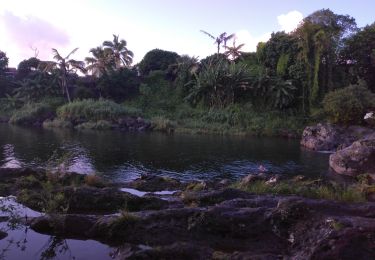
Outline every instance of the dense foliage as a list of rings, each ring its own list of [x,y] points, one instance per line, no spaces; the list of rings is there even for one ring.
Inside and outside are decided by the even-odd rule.
[[[319,112],[320,120],[328,119],[339,124],[360,123],[364,112],[374,107],[370,104],[375,90],[375,24],[358,29],[354,18],[347,15],[334,14],[330,9],[322,9],[311,14],[302,21],[296,30],[290,33],[280,32],[273,33],[268,41],[259,43],[255,52],[245,53],[241,51],[243,44],[237,44],[234,35],[223,33],[216,37],[205,31],[201,31],[215,42],[214,54],[200,60],[198,58],[158,49],[151,50],[143,58],[139,64],[132,66],[134,53],[127,48],[127,42],[114,34],[112,41],[104,41],[101,45],[90,50],[91,56],[86,58],[85,62],[72,59],[75,49],[68,56],[62,56],[55,48],[53,52],[55,61],[41,61],[35,57],[24,60],[20,63],[16,74],[9,73],[7,66],[8,60],[4,52],[0,52],[0,113],[8,115],[10,110],[18,109],[30,103],[40,103],[47,97],[61,98],[65,96],[68,102],[73,101],[58,110],[59,117],[77,121],[82,117],[97,120],[110,120],[119,115],[130,114],[126,106],[142,110],[144,116],[155,119],[161,127],[174,125],[184,129],[194,129],[200,131],[226,132],[230,131],[260,133],[270,132],[270,128],[296,130]],[[347,87],[360,82],[362,87]]]
[[[141,111],[134,109],[128,108],[109,100],[100,100],[96,101],[91,99],[87,99],[89,100],[76,101],[66,104],[62,106],[57,109],[57,114],[58,118],[63,120],[75,122],[86,121],[112,120],[116,120],[122,116],[130,116],[139,115]]]
[[[370,92],[369,90],[364,87],[360,86],[350,86],[345,88],[336,90],[327,94],[323,101],[324,112],[325,111],[329,118],[333,123],[352,124],[359,124],[363,121],[363,116],[371,109],[375,109],[375,94]]]

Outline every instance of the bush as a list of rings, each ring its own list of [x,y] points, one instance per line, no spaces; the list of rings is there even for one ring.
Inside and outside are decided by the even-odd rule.
[[[172,121],[164,117],[160,116],[159,116],[151,119],[152,125],[154,130],[171,133],[172,132],[173,132],[176,126],[175,122]]]
[[[179,56],[177,53],[158,49],[153,49],[155,50],[152,50],[147,53],[139,64],[139,69],[142,75],[147,75],[152,71],[160,70],[165,71],[167,70],[169,66],[177,63],[177,59]]]
[[[10,119],[10,123],[14,124],[25,125],[34,124],[32,123],[38,122],[42,123],[42,122],[53,114],[53,112],[50,106],[46,104],[42,103],[29,103],[25,105],[20,109],[15,111],[12,115]]]
[[[123,116],[140,116],[142,111],[132,108],[128,108],[124,106],[109,100],[101,100],[97,101],[89,99],[88,100],[76,101],[70,103],[65,105],[58,108],[57,113],[59,119],[75,122],[84,121],[92,121],[94,122],[102,120],[107,120],[109,121],[116,120]]]
[[[111,122],[104,120],[100,120],[96,122],[91,122],[91,121],[80,124],[75,127],[78,129],[83,130],[87,129],[94,130],[109,130],[113,128],[114,127]]]
[[[375,94],[370,92],[367,88],[360,86],[350,86],[348,87],[331,92],[326,95],[323,101],[323,108],[329,119],[333,123],[346,124],[356,124],[361,123],[365,114],[368,109],[375,107]]]

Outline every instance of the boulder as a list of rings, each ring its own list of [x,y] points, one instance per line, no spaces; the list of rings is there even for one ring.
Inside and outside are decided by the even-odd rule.
[[[301,145],[307,148],[312,150],[327,151],[331,151],[336,149],[343,142],[342,135],[343,129],[339,127],[334,126],[330,124],[318,124],[315,126],[309,126],[305,128],[303,132],[301,141]]]
[[[322,124],[320,123],[315,126],[309,126],[304,129],[300,143],[304,147],[311,150],[320,151],[333,151],[347,147],[355,141],[359,139],[365,138],[374,134],[375,132],[373,129],[368,128],[359,126],[355,126],[345,127],[329,124]]]
[[[374,127],[375,127],[375,111],[374,111],[367,113],[364,117],[364,119],[369,126]]]
[[[353,144],[346,148],[338,151],[330,156],[329,160],[329,164],[332,169],[337,173],[346,175],[355,176],[366,173],[375,177],[375,135],[355,142]]]

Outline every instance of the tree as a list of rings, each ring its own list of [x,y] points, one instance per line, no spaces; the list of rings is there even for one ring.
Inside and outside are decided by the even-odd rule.
[[[4,73],[8,66],[9,59],[8,58],[6,55],[6,53],[0,50],[0,75]]]
[[[78,61],[73,59],[69,59],[71,55],[75,53],[79,49],[75,47],[68,55],[64,57],[60,55],[56,49],[52,49],[54,56],[55,61],[41,62],[40,66],[43,68],[43,71],[53,73],[57,73],[60,81],[60,86],[62,90],[62,93],[66,95],[68,102],[72,102],[71,101],[68,85],[68,78],[69,74],[75,74],[77,70],[81,71],[82,73],[86,73],[86,69],[85,69],[83,61]]]
[[[348,38],[345,42],[345,46],[342,51],[341,56],[341,61],[345,66],[349,68],[348,70],[352,75],[357,82],[359,78],[363,78],[366,82],[368,87],[375,93],[375,23],[374,23],[363,28],[357,33]]]
[[[237,46],[236,47],[236,42],[234,38],[232,47],[226,46],[223,47],[227,50],[224,53],[227,57],[233,61],[239,59],[241,56],[243,52],[239,50],[246,44],[241,44]]]
[[[116,101],[121,102],[125,100],[130,98],[139,93],[139,88],[140,82],[139,78],[135,69],[121,68],[115,71],[110,74],[104,73],[99,79],[97,88],[98,87],[101,96],[106,98],[110,98]]]
[[[113,60],[112,51],[111,52],[109,48],[105,49],[101,46],[98,47],[90,49],[90,53],[91,53],[93,57],[86,57],[85,60],[88,65],[87,64],[86,70],[91,72],[93,76],[99,77],[107,73],[116,69],[115,61]]]
[[[146,76],[152,71],[160,70],[165,71],[172,65],[177,63],[177,60],[179,56],[177,53],[158,49],[153,49],[155,50],[152,50],[147,53],[139,64],[139,69],[142,75]]]
[[[236,96],[238,89],[245,89],[249,88],[249,78],[250,80],[249,72],[246,66],[242,64],[228,63],[225,59],[212,64],[204,64],[202,69],[199,74],[195,74],[195,76],[191,83],[190,93],[185,99],[194,105],[200,102],[210,107],[216,107],[223,108],[235,102]]]
[[[127,42],[123,39],[119,40],[119,35],[113,35],[113,41],[105,41],[103,42],[104,50],[109,51],[115,65],[115,68],[118,69],[123,66],[128,67],[130,66],[133,60],[134,55],[132,51],[129,50],[126,46],[127,46]]]
[[[30,59],[24,60],[20,62],[17,69],[17,73],[16,77],[19,81],[20,80],[24,79],[29,76],[32,72],[37,70],[41,61],[37,58],[35,57],[31,57]]]
[[[200,30],[200,31],[208,36],[212,39],[214,40],[214,44],[218,45],[217,46],[217,54],[221,53],[220,52],[220,48],[222,44],[223,44],[224,49],[227,45],[227,42],[235,36],[235,34],[226,35],[228,34],[225,32],[221,33],[220,35],[216,37],[209,33],[203,30]]]
[[[344,38],[349,36],[357,30],[355,19],[347,15],[338,15],[327,9],[322,9],[306,17],[301,25],[297,29],[294,34],[298,37],[301,50],[301,55],[302,59],[306,65],[306,72],[307,78],[305,82],[306,93],[309,97],[309,107],[316,106],[323,95],[330,90],[334,89],[334,67],[337,65],[338,55],[343,46]]]

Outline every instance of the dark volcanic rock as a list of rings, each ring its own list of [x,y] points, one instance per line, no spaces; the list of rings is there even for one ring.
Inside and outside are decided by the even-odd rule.
[[[7,233],[0,230],[0,240],[1,240],[7,237],[9,235]]]
[[[329,162],[330,166],[336,173],[348,175],[352,176],[356,176],[360,174],[366,173],[373,176],[373,179],[375,179],[375,135],[368,138],[357,141],[348,147],[338,151],[330,156]]]
[[[119,190],[115,188],[101,188],[87,187],[83,186],[78,188],[72,187],[66,187],[63,191],[66,197],[69,201],[69,206],[68,213],[95,213],[99,212],[106,213],[115,213],[122,209],[125,209],[130,211],[151,210],[166,208],[169,204],[167,202],[158,198],[150,197],[139,197]]]
[[[150,192],[164,191],[166,190],[170,191],[181,190],[185,185],[183,184],[179,181],[171,178],[163,177],[152,174],[146,174],[148,175],[144,175],[139,179],[129,182],[124,185],[125,187],[129,187],[143,191]]]
[[[357,126],[351,126],[347,128],[335,125],[329,124],[318,124],[315,126],[310,126],[306,127],[302,134],[301,145],[306,148],[311,150],[324,151],[334,151],[338,148],[344,148],[348,146],[358,139],[364,138],[374,133],[374,130],[368,128]]]
[[[34,230],[51,234],[88,239],[96,239],[120,246],[116,256],[121,259],[212,259],[333,259],[375,259],[375,203],[348,204],[330,201],[305,199],[300,197],[257,196],[252,195],[245,198],[229,199],[211,206],[188,208],[181,208],[130,213],[119,216],[98,216],[68,215],[58,221],[55,217],[41,217],[31,220],[31,226]]]

